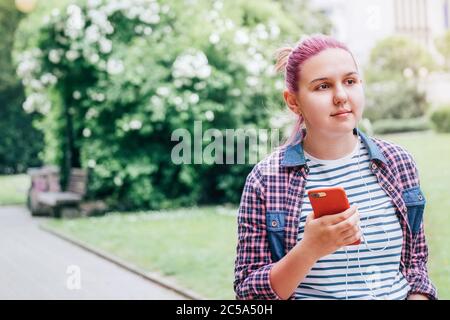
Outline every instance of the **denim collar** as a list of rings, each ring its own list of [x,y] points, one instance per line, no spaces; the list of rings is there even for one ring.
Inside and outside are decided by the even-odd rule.
[[[302,144],[302,140],[298,143],[293,145],[288,145],[281,161],[281,166],[291,167],[294,166],[304,166],[306,163],[306,161]],[[356,128],[352,130],[354,134],[359,134],[363,143],[368,150],[369,154],[369,159],[372,161],[376,159],[386,164],[387,164],[387,160],[377,145],[367,136],[362,132]]]

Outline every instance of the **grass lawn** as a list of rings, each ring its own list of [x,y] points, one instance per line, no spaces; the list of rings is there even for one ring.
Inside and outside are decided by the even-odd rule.
[[[30,182],[29,176],[25,174],[21,174],[19,175],[4,175],[0,176],[0,205],[8,205],[25,204],[26,200],[27,192]]]
[[[450,134],[438,134],[431,132],[425,133],[408,133],[382,136],[382,138],[400,145],[406,148],[414,157],[417,163],[419,169],[421,184],[423,190],[427,201],[425,212],[425,230],[429,247],[429,260],[428,264],[430,276],[437,288],[440,299],[450,299],[450,251],[447,246],[450,240],[450,171],[448,168],[450,161]]]
[[[233,299],[234,295],[232,286],[236,239],[236,219],[232,214],[236,212],[236,208],[209,207],[185,209],[156,213],[141,213],[122,215],[118,214],[74,220],[50,221],[50,226],[109,252],[138,266],[143,269],[159,271],[166,275],[175,277],[180,284],[212,299]],[[450,238],[450,215],[447,214],[450,208],[449,186],[450,172],[446,167],[450,160],[450,134],[423,133],[423,132],[383,136],[384,139],[400,144],[413,154],[420,170],[422,187],[427,198],[426,217],[426,232],[430,250],[429,267],[431,279],[437,287],[441,299],[450,299],[450,251],[446,246]]]

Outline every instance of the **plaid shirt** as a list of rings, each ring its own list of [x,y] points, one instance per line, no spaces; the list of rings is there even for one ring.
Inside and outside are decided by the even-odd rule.
[[[242,196],[238,216],[238,238],[234,287],[237,299],[280,299],[271,286],[269,274],[275,262],[269,245],[266,213],[275,212],[283,212],[283,245],[285,254],[297,244],[298,221],[309,170],[306,163],[301,143],[279,148],[255,166],[247,177]],[[358,132],[369,153],[371,171],[377,178],[379,185],[391,199],[399,219],[404,239],[401,253],[400,270],[411,287],[409,294],[416,293],[424,294],[431,299],[437,299],[437,293],[429,278],[426,265],[428,257],[428,248],[426,242],[422,215],[425,201],[421,192],[417,168],[411,155],[401,147],[382,140],[366,136],[362,133]],[[275,221],[270,222],[276,225]]]

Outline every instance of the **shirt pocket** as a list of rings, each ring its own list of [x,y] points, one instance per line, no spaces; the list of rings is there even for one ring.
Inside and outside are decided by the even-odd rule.
[[[423,218],[424,209],[426,201],[422,191],[419,186],[406,189],[402,192],[402,197],[404,201],[407,208],[408,222],[413,233],[418,233],[422,222]]]
[[[275,262],[279,260],[284,256],[285,252],[285,217],[287,213],[286,211],[266,211],[266,226],[268,238],[272,261]]]

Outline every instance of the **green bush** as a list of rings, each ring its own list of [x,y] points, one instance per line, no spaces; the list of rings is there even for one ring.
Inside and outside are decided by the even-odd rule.
[[[392,36],[379,41],[371,51],[370,60],[365,69],[366,91],[366,107],[365,116],[373,122],[382,119],[405,119],[423,117],[428,109],[428,105],[425,92],[419,88],[419,81],[425,77],[429,71],[434,69],[435,65],[429,52],[421,45],[406,37],[400,36]]]
[[[41,163],[38,156],[43,148],[43,142],[42,133],[32,126],[32,122],[41,115],[34,113],[28,114],[20,107],[25,99],[24,88],[17,77],[13,66],[11,53],[13,48],[14,34],[23,15],[16,10],[13,0],[0,0],[0,37],[2,40],[0,43],[0,133],[1,140],[0,147],[0,174],[23,173],[29,166],[39,166]]]
[[[36,48],[32,48],[19,57],[18,71],[27,87],[27,99],[23,107],[29,111],[38,111],[46,115],[39,125],[46,134],[46,159],[63,165],[71,154],[71,166],[79,164],[91,169],[90,196],[106,199],[118,209],[161,208],[198,203],[238,201],[245,178],[252,165],[174,165],[171,160],[171,150],[177,142],[171,141],[171,134],[177,129],[187,129],[192,136],[194,121],[202,121],[203,131],[208,129],[267,128],[275,111],[285,108],[281,94],[282,80],[273,73],[273,52],[282,42],[298,40],[301,33],[294,15],[285,14],[280,3],[267,0],[213,1],[104,1],[99,0],[80,5],[71,5],[61,11],[53,11],[44,27],[40,30]],[[73,145],[67,138],[67,128],[73,127]],[[203,147],[211,142],[203,141]]]
[[[419,118],[407,119],[387,119],[375,121],[373,125],[373,129],[374,133],[378,134],[397,133],[415,131],[422,131],[431,129],[431,127],[428,119],[424,117]]]
[[[450,132],[450,106],[445,106],[434,111],[431,115],[431,120],[433,124],[433,126],[436,130],[438,132],[443,132],[447,133]]]
[[[406,81],[389,81],[372,83],[368,84],[365,91],[366,95],[366,105],[364,113],[364,116],[371,120],[372,122],[383,119],[403,119],[416,118],[424,116],[429,107],[425,93],[418,90],[414,81]]]

